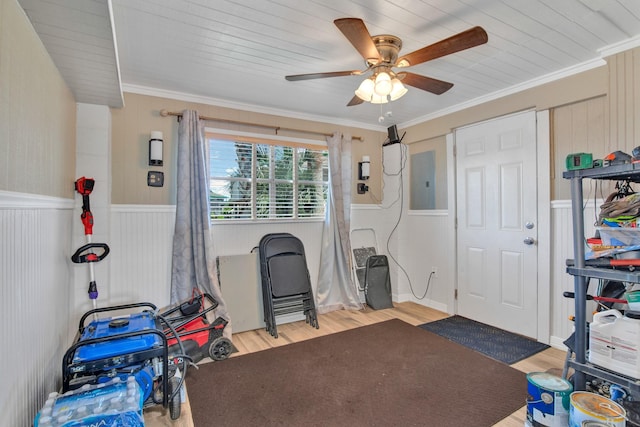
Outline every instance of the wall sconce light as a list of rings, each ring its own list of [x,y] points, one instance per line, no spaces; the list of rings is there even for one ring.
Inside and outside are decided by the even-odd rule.
[[[358,180],[368,180],[370,176],[370,156],[363,156],[361,162],[358,162]],[[364,183],[357,183],[357,194],[365,194],[368,190],[368,186]]]
[[[152,131],[149,141],[149,166],[163,166],[163,135],[161,131]]]
[[[368,180],[370,176],[370,157],[368,156],[362,156],[362,161],[358,163],[358,179],[361,180]]]

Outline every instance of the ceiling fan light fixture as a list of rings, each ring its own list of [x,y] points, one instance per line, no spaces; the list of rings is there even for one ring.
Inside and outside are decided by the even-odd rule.
[[[371,104],[381,104],[388,103],[388,96],[381,96],[374,93],[370,100]]]
[[[398,78],[395,78],[391,81],[392,85],[392,89],[390,94],[389,95],[390,101],[394,101],[400,98],[405,94],[409,91],[408,90],[402,83]]]
[[[364,101],[370,102],[374,92],[374,82],[370,78],[366,78],[361,84],[357,90],[355,91],[355,95]]]
[[[376,75],[375,82],[374,91],[376,95],[385,97],[391,93],[392,89],[391,77],[388,73],[383,71]]]

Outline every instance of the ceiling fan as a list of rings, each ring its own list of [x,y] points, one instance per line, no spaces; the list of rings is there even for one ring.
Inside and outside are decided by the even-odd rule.
[[[292,75],[285,76],[286,80],[293,81],[364,74],[371,71],[372,75],[364,80],[347,106],[352,106],[360,104],[366,101],[373,103],[384,103],[398,99],[407,92],[404,84],[439,95],[450,89],[454,84],[406,71],[394,72],[393,67],[404,68],[418,64],[486,43],[488,39],[487,34],[483,28],[477,26],[428,46],[422,48],[403,56],[398,56],[402,46],[401,38],[391,35],[381,35],[371,36],[363,21],[358,18],[340,18],[333,22],[365,60],[367,69]]]

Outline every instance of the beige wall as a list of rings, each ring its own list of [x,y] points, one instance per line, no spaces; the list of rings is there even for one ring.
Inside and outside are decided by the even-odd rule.
[[[176,149],[178,126],[176,117],[162,117],[159,112],[164,109],[173,112],[180,112],[186,109],[195,109],[202,116],[274,126],[328,133],[336,131],[348,132],[353,136],[364,137],[364,142],[354,140],[352,145],[354,178],[353,185],[353,203],[373,203],[369,193],[362,195],[356,194],[357,163],[363,155],[369,155],[371,159],[371,177],[367,183],[375,195],[381,194],[382,157],[382,144],[386,138],[386,132],[375,131],[263,114],[183,101],[129,93],[125,93],[125,107],[120,109],[112,109],[112,204],[143,204],[166,205],[175,204],[176,197],[175,193]],[[150,132],[155,130],[164,132],[164,167],[148,167],[148,141]],[[273,131],[261,127],[232,125],[212,121],[206,124],[210,127],[273,135]],[[147,187],[147,174],[149,170],[163,171],[165,175],[165,186],[161,188]],[[324,137],[292,132],[280,131],[279,135],[324,141]]]
[[[601,159],[611,151],[608,145],[607,124],[607,96],[602,96],[591,99],[559,107],[552,110],[552,157],[551,196],[552,200],[571,199],[570,185],[567,180],[562,177],[562,173],[566,170],[566,156],[573,153],[592,153],[594,159]],[[604,198],[608,195],[609,191],[607,182],[600,182],[608,189],[605,189]],[[596,196],[602,197],[599,191]],[[585,193],[590,189],[585,188]]]
[[[607,93],[607,79],[608,71],[606,65],[576,75],[530,89],[473,107],[412,126],[406,130],[405,142],[409,143],[449,133],[457,127],[528,109],[544,110],[549,108],[599,96]]]
[[[554,108],[552,118],[553,163],[552,180],[552,199],[570,199],[570,190],[561,173],[566,169],[565,159],[568,154],[584,152],[592,154],[594,159],[601,159],[608,154],[619,150],[631,155],[634,148],[640,145],[640,47],[607,58],[607,95]],[[614,189],[614,182],[599,182],[598,193],[594,196],[605,199]],[[592,187],[584,190],[594,192],[597,186],[592,182]]]
[[[29,193],[66,198],[74,198],[75,152],[76,105],[74,98],[16,0],[0,0],[0,190]]]
[[[609,96],[608,111],[609,148],[607,152],[621,150],[630,154],[633,148],[640,145],[640,48],[636,48],[608,58],[609,82],[608,92]]]

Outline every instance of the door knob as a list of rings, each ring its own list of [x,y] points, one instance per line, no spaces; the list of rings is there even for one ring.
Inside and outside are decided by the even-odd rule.
[[[527,245],[533,245],[535,243],[535,239],[531,237],[526,237],[523,242]]]

